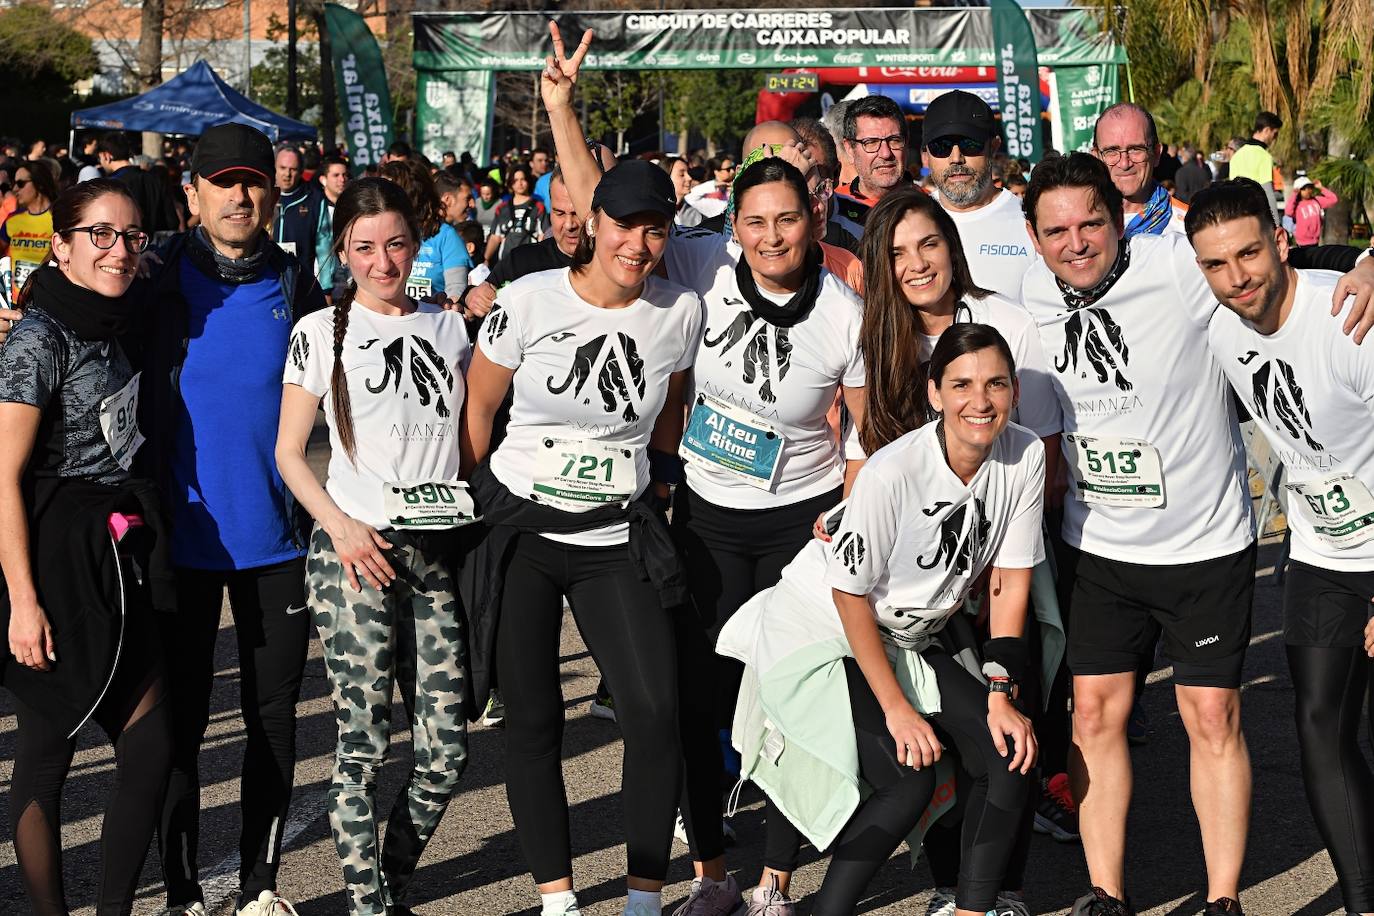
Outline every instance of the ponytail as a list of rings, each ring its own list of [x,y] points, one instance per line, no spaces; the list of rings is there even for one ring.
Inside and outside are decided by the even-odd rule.
[[[350,461],[356,463],[356,441],[346,374],[342,358],[351,305],[356,288],[351,282],[348,287],[338,298],[333,307],[333,358],[330,385],[335,428],[340,444]]]

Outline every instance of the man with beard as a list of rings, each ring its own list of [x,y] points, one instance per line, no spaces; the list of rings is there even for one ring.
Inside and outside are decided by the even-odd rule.
[[[1068,662],[1073,675],[1073,752],[1069,769],[1092,890],[1075,904],[1073,916],[1132,916],[1125,888],[1126,823],[1133,783],[1126,731],[1138,668],[1160,636],[1172,668],[1178,709],[1190,742],[1190,769],[1195,776],[1192,800],[1202,837],[1207,877],[1206,916],[1241,913],[1237,891],[1248,832],[1251,785],[1249,754],[1240,726],[1241,676],[1250,630],[1256,551],[1244,455],[1223,368],[1207,344],[1207,329],[1217,305],[1185,238],[1171,233],[1124,238],[1122,195],[1104,163],[1084,153],[1041,162],[1032,174],[1023,209],[1041,262],[1025,275],[1021,299],[1038,327],[1064,414],[1062,452],[1071,472],[1057,562],[1061,590],[1068,598]],[[1352,285],[1366,282],[1371,264],[1334,284],[1327,300],[1342,306]],[[1354,267],[1358,252],[1323,252],[1320,266]],[[1317,266],[1317,260],[1303,252],[1303,266]]]
[[[901,110],[894,101],[884,96],[871,95],[850,104],[843,118],[843,144],[857,174],[850,183],[837,191],[837,221],[856,238],[861,238],[868,211],[889,191],[911,180],[906,171],[906,122]]]
[[[939,202],[957,225],[973,280],[979,286],[999,293],[1017,302],[1020,298],[1022,276],[1037,259],[1025,230],[1020,197],[993,184],[992,163],[1002,143],[989,105],[976,95],[955,89],[935,98],[928,107],[924,120],[922,159],[939,194]]]
[[[1109,107],[1099,118],[1095,127],[1093,152],[1109,169],[1113,182],[1124,197],[1125,233],[1128,238],[1139,233],[1158,235],[1166,232],[1184,234],[1183,222],[1188,206],[1170,195],[1167,189],[1156,181],[1156,169],[1161,159],[1162,149],[1153,117],[1146,109],[1131,103],[1123,102]]]

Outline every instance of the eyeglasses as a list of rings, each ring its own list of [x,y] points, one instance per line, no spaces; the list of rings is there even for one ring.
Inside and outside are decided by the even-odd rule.
[[[827,200],[832,196],[834,188],[834,184],[833,180],[827,178],[820,181],[815,188],[810,191],[811,197],[818,202],[823,202]]]
[[[108,226],[95,226],[91,227],[74,227],[68,232],[82,232],[88,234],[94,246],[102,250],[108,250],[113,248],[117,237],[123,236],[127,248],[132,252],[141,254],[148,248],[151,238],[148,233],[135,229],[120,231]]]
[[[717,171],[732,172],[736,170],[736,166],[732,164],[730,165],[722,165]]]
[[[1119,162],[1124,154],[1128,156],[1130,161],[1137,163],[1145,162],[1150,156],[1152,148],[1148,146],[1140,146],[1136,145],[1123,148],[1117,147],[1110,147],[1097,150],[1098,157],[1105,163],[1112,166]]]
[[[32,183],[32,179],[16,179],[13,183],[14,188],[19,189],[24,187]]]
[[[885,137],[853,138],[850,142],[858,145],[867,153],[876,153],[885,142],[891,151],[895,152],[903,150],[906,144],[905,138],[900,135],[893,135]]]
[[[977,156],[982,155],[987,145],[987,141],[968,137],[940,137],[927,141],[926,148],[932,157],[944,159],[950,156],[956,145],[964,156]]]

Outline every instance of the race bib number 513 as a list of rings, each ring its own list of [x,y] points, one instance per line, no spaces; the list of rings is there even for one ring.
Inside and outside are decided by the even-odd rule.
[[[1085,503],[1118,507],[1157,508],[1164,505],[1165,495],[1161,461],[1158,450],[1143,440],[1084,436],[1077,434],[1064,434],[1078,497]]]

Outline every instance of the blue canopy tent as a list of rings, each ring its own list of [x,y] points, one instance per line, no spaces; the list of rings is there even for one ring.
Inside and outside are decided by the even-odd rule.
[[[260,130],[275,142],[281,138],[316,138],[317,128],[279,114],[250,100],[224,82],[206,62],[201,60],[182,73],[138,96],[105,105],[72,112],[71,128],[143,131],[200,136],[208,127],[227,122],[243,123]]]

